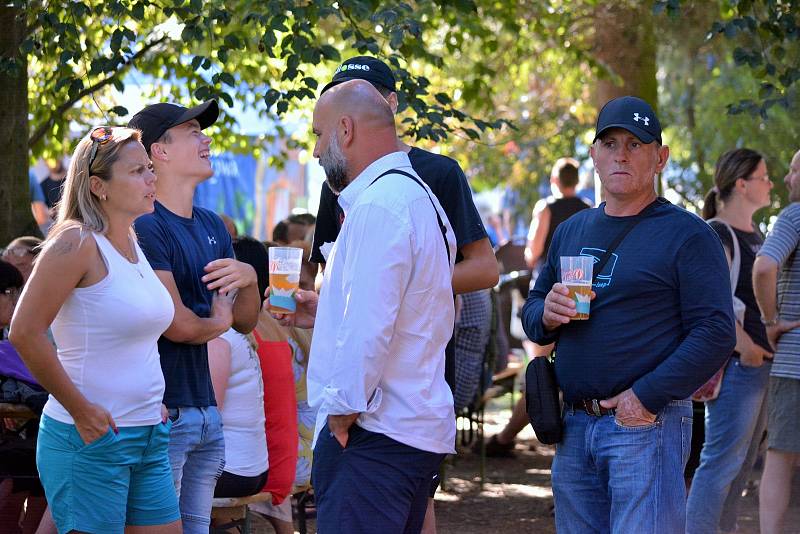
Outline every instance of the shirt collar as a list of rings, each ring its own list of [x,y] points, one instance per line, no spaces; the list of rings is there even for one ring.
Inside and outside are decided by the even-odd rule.
[[[367,189],[378,176],[391,169],[407,167],[411,167],[411,162],[406,153],[402,151],[397,151],[386,155],[376,160],[369,165],[354,179],[350,182],[338,196],[338,202],[346,214],[363,191]]]

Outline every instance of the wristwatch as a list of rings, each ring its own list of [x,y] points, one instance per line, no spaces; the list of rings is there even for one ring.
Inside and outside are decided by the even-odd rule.
[[[761,322],[764,326],[769,327],[775,326],[779,323],[780,319],[781,318],[777,315],[772,319],[767,319],[763,316],[760,317]]]

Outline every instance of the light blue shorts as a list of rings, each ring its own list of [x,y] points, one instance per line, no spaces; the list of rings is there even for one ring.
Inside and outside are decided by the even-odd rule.
[[[123,533],[125,525],[145,526],[166,524],[181,519],[168,456],[170,423],[135,427],[120,427],[117,435],[110,427],[105,435],[85,446],[74,425],[62,423],[44,415],[41,419],[37,449],[37,465],[48,502],[59,534],[75,530],[92,533]]]

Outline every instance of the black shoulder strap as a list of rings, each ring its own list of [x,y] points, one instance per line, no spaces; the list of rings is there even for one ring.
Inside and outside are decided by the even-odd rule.
[[[599,260],[595,267],[593,273],[592,283],[594,284],[597,278],[609,260],[612,254],[630,232],[643,218],[642,216],[647,214],[652,211],[655,207],[665,202],[658,198],[646,207],[635,217],[631,219],[615,238],[607,248],[605,253]]]
[[[381,178],[389,174],[399,174],[408,177],[418,184],[426,193],[432,205],[442,234],[449,264],[451,260],[451,255],[447,239],[447,228],[435,206],[428,190],[418,178],[411,174],[397,169],[391,169],[380,175],[371,182],[368,187],[372,185]]]

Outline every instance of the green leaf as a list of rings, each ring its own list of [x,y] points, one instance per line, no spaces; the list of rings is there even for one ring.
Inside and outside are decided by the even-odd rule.
[[[121,106],[115,106],[109,110],[108,109],[109,113],[114,114],[120,116],[124,116],[128,115],[129,111],[125,107]]]
[[[217,96],[225,102],[228,106],[229,107],[233,107],[234,103],[233,99],[230,94],[229,94],[225,92],[219,92]]]
[[[264,97],[264,100],[267,107],[270,108],[274,105],[281,96],[281,93],[278,91],[273,89],[269,89]]]
[[[113,33],[110,43],[110,47],[113,52],[118,52],[120,49],[123,36],[122,30],[116,29]]]
[[[145,14],[144,5],[142,2],[138,2],[132,6],[131,10],[131,14],[133,18],[139,21],[145,20],[144,19]]]
[[[219,78],[221,82],[233,87],[237,84],[234,78],[230,73],[224,72],[219,74]]]
[[[206,58],[203,56],[198,56],[200,55],[193,57],[191,64],[193,70],[196,71],[198,70],[203,62]]]
[[[283,115],[288,109],[288,101],[284,100],[282,100],[277,103],[276,110],[279,115]]]

